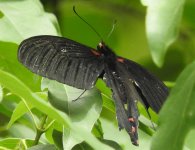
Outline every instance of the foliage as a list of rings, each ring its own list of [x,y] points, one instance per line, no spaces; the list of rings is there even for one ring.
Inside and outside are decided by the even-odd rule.
[[[195,61],[187,67],[181,74],[178,78],[175,86],[171,92],[166,104],[164,106],[159,116],[159,128],[156,134],[153,142],[152,147],[153,150],[160,149],[174,150],[178,149],[182,149],[185,141],[186,136],[190,130],[194,128],[195,122],[195,108],[194,110],[195,102],[195,85],[194,81],[195,77],[195,70],[194,72],[195,65]],[[175,137],[173,139],[173,132]],[[174,106],[174,110],[172,107],[170,106]]]
[[[195,79],[194,74],[195,62],[193,62],[195,54],[194,45],[195,40],[194,17],[195,2],[191,0],[186,1],[182,0],[176,1],[161,0],[158,3],[154,0],[130,1],[129,0],[119,1],[102,0],[96,1],[76,1],[78,2],[56,0],[52,1],[27,0],[23,1],[19,0],[0,0],[0,114],[0,149],[71,149],[75,150],[84,149],[121,149],[125,150],[130,149],[142,150],[153,149],[169,149],[173,150],[186,149],[195,149],[195,145],[193,141],[195,134],[193,129],[195,125],[194,120],[194,98],[194,83]],[[29,71],[17,61],[17,48],[21,41],[31,36],[44,34],[61,35],[92,47],[96,46],[100,39],[96,34],[73,13],[72,8],[75,4],[77,10],[103,37],[108,45],[119,55],[140,63],[170,85],[171,93],[159,116],[159,125],[155,134],[148,116],[143,106],[139,104],[140,115],[139,138],[140,146],[136,147],[131,144],[128,134],[123,130],[119,132],[115,115],[115,107],[111,97],[111,92],[100,79],[97,83],[97,87],[86,92],[81,98],[74,102],[72,100],[76,99],[83,91],[46,79],[42,79]],[[115,18],[117,20],[117,24],[111,36],[106,38]],[[150,109],[153,123],[158,123],[158,116]],[[159,66],[163,68],[158,68],[153,64],[152,59]],[[146,16],[146,26],[145,23],[145,14]],[[151,51],[152,60],[150,56]]]

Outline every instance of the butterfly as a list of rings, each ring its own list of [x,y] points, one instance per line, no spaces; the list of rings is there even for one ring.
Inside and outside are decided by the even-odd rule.
[[[33,36],[25,40],[19,45],[18,52],[18,60],[25,66],[33,72],[41,76],[81,89],[87,90],[93,88],[98,78],[103,79],[108,87],[111,88],[116,109],[116,113],[119,129],[125,129],[129,135],[133,145],[139,145],[138,138],[138,122],[139,112],[137,106],[138,99],[144,105],[146,109],[151,108],[157,113],[158,113],[162,106],[168,95],[168,89],[162,81],[161,81],[140,65],[135,62],[116,55],[104,42],[100,42],[97,47],[97,50],[84,45],[69,39],[62,37],[47,35]]]

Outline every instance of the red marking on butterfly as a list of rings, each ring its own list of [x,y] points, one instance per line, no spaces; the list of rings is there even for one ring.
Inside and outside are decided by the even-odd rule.
[[[134,122],[134,118],[128,118],[129,122]]]
[[[99,56],[102,54],[100,53],[95,50],[91,49],[91,51],[94,55]]]
[[[118,62],[124,63],[124,59],[119,57],[117,59]]]

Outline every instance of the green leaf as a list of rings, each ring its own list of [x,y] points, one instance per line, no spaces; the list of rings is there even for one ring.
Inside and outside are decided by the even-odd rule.
[[[28,110],[26,106],[22,100],[17,106],[12,114],[11,118],[7,126],[7,128],[10,128],[12,124],[27,112],[28,112]],[[30,103],[28,106],[31,110],[32,106]]]
[[[3,98],[3,89],[1,85],[0,86],[0,104]]]
[[[115,150],[122,150],[122,149],[119,144],[116,143],[116,142],[109,140],[101,139],[99,140],[105,144],[109,145],[111,147]],[[86,142],[81,142],[83,143],[77,144],[74,148],[73,146],[72,150],[93,150],[93,148],[89,146]]]
[[[104,93],[100,93],[102,94],[103,102],[103,107],[107,108],[109,110],[114,113],[115,113],[115,105],[113,100],[111,99],[113,98],[111,98],[105,94]]]
[[[182,14],[185,0],[171,0],[173,1],[167,0],[157,0],[159,1],[153,0],[142,0],[143,5],[147,6],[146,27],[147,36],[148,40],[149,47],[151,51],[152,57],[155,63],[160,67],[163,65],[165,55],[168,47],[174,42],[177,37],[178,33],[178,29]]]
[[[15,44],[19,44],[23,40],[31,36],[42,34],[48,34],[57,35],[59,34],[58,29],[58,24],[56,18],[51,14],[46,13],[43,8],[42,4],[37,0],[15,1],[5,0],[1,0],[0,5],[0,10],[1,14],[0,21],[0,41],[5,41],[0,43],[0,68],[9,72],[20,78],[26,84],[34,91],[38,90],[37,86],[41,82],[37,82],[39,78],[33,74],[25,68],[18,62],[17,57],[17,50],[18,46]]]
[[[56,150],[58,149],[54,146],[56,145],[48,144],[39,144],[41,145],[37,145],[27,149],[28,150]]]
[[[11,138],[12,137],[24,139],[35,139],[33,138],[37,135],[36,134],[32,128],[30,128],[24,124],[22,124],[18,122],[18,123],[13,124],[9,130]],[[27,133],[29,134],[26,134]]]
[[[10,43],[0,42],[0,69],[4,70],[13,74],[21,80],[29,87],[34,91],[41,89],[37,86],[40,85],[40,81],[39,77],[34,74],[33,74],[27,69],[18,62],[17,57],[17,52],[18,46],[16,44]]]
[[[10,149],[14,150],[12,149],[26,149],[27,147],[32,145],[33,144],[33,140],[25,140],[17,138],[5,138],[7,139],[0,140],[0,147],[1,145],[0,149],[2,147]]]
[[[116,142],[111,140],[102,139],[99,141],[101,141],[106,144],[112,147],[116,150],[122,150],[121,146]]]
[[[194,150],[195,148],[195,144],[194,140],[195,134],[195,129],[194,129],[190,130],[190,131],[187,136],[185,142],[185,144],[189,149]]]
[[[102,128],[104,135],[104,139],[115,141],[117,143],[121,146],[123,150],[149,150],[151,141],[151,136],[147,134],[141,130],[140,129],[138,130],[139,138],[139,147],[132,145],[130,138],[127,132],[124,130],[119,131],[119,130],[116,119],[115,114],[111,112],[106,109],[103,109],[100,119]]]
[[[92,130],[92,133],[97,137],[103,139],[103,130],[102,129],[100,120],[98,119],[95,124]]]
[[[48,105],[48,103],[47,103],[38,96],[30,91],[23,83],[12,75],[3,71],[0,70],[0,84],[1,84],[5,87],[9,89],[12,93],[17,95],[20,97],[21,97],[27,101],[27,103],[30,103],[42,112],[49,115],[51,117],[56,120],[57,120],[65,125],[68,125],[69,127],[70,122],[67,116],[64,114],[58,112],[53,108]]]
[[[0,113],[8,117],[10,117],[12,114],[12,112],[2,104],[0,104]]]
[[[152,145],[152,150],[165,150],[163,149],[170,150],[180,150],[183,148],[185,139],[190,130],[192,130],[195,126],[195,108],[194,110],[195,102],[195,69],[194,71],[195,66],[195,62],[193,62],[193,63],[186,67],[186,68],[177,79],[175,87],[172,90],[166,102],[159,115],[159,128],[156,134],[155,135]]]
[[[61,113],[53,108],[40,97],[35,94],[19,80],[12,75],[8,73],[1,70],[0,71],[0,84],[5,87],[9,89],[12,93],[17,95],[21,97],[28,103],[30,103],[40,111],[46,114],[58,122],[64,125],[67,129],[71,128],[72,134],[73,136],[84,140],[90,145],[94,148],[97,149],[97,147],[100,147],[102,149],[106,149],[111,150],[111,148],[103,144],[99,141],[90,133],[88,131],[86,128],[77,124],[72,124],[68,116],[63,113]]]
[[[48,95],[50,103],[55,107],[60,110],[68,114],[71,119],[73,124],[78,125],[81,127],[86,128],[90,133],[95,123],[99,117],[102,107],[102,101],[101,96],[97,89],[95,88],[92,89],[85,92],[78,100],[74,101],[73,100],[77,99],[83,92],[83,90],[78,89],[59,83],[55,81],[50,80],[50,82],[44,81],[49,79],[44,79],[43,82],[44,82],[44,86],[48,84]],[[66,132],[63,137],[64,147],[64,149],[70,149],[75,145],[83,141],[83,139],[79,140],[77,139],[75,140],[73,134],[72,136],[72,131],[66,128]]]
[[[35,0],[15,1],[3,0],[0,4],[0,9],[2,16],[0,19],[0,32],[1,38],[0,36],[0,41],[12,42],[17,44],[21,42],[25,38],[39,34],[52,34],[56,35],[60,33],[56,31],[55,24],[58,29],[58,27],[57,22],[55,17],[53,15],[46,13],[45,12],[39,0]]]
[[[90,147],[87,143],[83,142],[79,144],[78,144],[71,149],[72,150],[92,150],[94,149]]]
[[[10,128],[12,124],[26,113],[29,111],[27,108],[28,105],[29,110],[30,108],[31,110],[34,106],[30,103],[28,103],[27,102],[27,107],[24,102],[22,100],[16,107],[12,114],[11,118],[7,126],[7,128]],[[39,92],[41,93],[36,93],[38,97],[39,96],[44,99],[46,99],[46,94],[42,92],[43,93]]]

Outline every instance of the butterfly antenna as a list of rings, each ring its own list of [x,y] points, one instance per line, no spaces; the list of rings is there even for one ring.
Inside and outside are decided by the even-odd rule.
[[[117,22],[117,20],[114,20],[113,23],[111,30],[108,35],[106,39],[108,39],[110,37],[114,30]]]
[[[84,19],[76,12],[75,6],[73,6],[73,10],[76,15],[90,27],[97,35],[101,40],[102,42],[103,40],[103,39],[101,35],[97,32],[95,28],[91,25]]]

